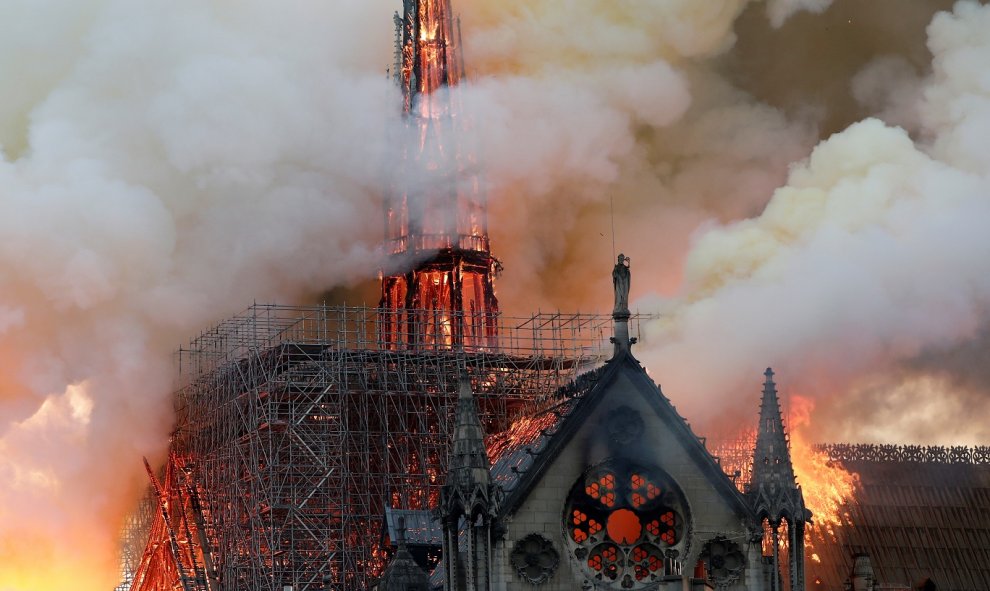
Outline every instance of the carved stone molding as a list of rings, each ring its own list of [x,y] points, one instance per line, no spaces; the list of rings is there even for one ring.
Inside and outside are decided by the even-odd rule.
[[[510,562],[518,576],[531,584],[537,585],[547,582],[553,575],[559,564],[560,556],[550,540],[541,535],[533,533],[526,536],[516,542],[510,555]]]
[[[708,580],[713,583],[716,589],[722,589],[730,586],[740,580],[745,569],[746,557],[739,545],[721,536],[717,536],[706,543],[703,547],[700,559],[704,561]]]
[[[639,413],[627,406],[621,406],[609,412],[604,420],[610,442],[622,448],[639,442],[644,432],[644,422]]]

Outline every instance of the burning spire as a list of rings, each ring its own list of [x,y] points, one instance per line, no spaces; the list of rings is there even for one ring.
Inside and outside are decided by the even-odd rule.
[[[492,280],[500,263],[491,254],[487,228],[486,199],[472,158],[456,143],[456,104],[451,90],[463,76],[459,26],[455,26],[449,0],[405,0],[403,16],[396,14],[396,80],[402,89],[404,114],[413,139],[402,146],[401,165],[405,170],[402,186],[393,187],[385,199],[385,237],[390,259],[382,278],[381,309],[394,314],[383,314],[382,330],[385,341],[394,347],[491,346],[496,330],[495,319],[499,310]],[[417,261],[415,268],[408,269],[409,261]]]

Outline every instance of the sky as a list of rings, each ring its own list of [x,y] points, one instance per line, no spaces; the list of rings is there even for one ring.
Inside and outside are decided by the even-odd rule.
[[[821,0],[616,2],[612,0],[459,0],[469,81],[458,93],[473,133],[465,139],[485,169],[493,249],[506,266],[497,293],[509,315],[556,308],[606,311],[611,301],[612,219],[617,248],[631,257],[633,307],[663,316],[646,326],[636,353],[684,415],[703,432],[727,432],[755,417],[763,368],[774,366],[782,393],[812,404],[806,436],[811,440],[990,445],[990,376],[986,362],[990,336],[990,149],[990,8],[976,1],[902,0]],[[388,79],[395,0],[144,0],[0,0],[0,590],[105,589],[115,583],[114,547],[118,524],[145,482],[140,457],[161,458],[172,423],[173,351],[201,330],[255,302],[309,302],[367,291],[380,266],[381,191],[399,113],[399,94]]]

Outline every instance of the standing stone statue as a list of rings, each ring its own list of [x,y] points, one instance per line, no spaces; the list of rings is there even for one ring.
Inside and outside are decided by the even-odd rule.
[[[612,273],[615,296],[615,301],[613,314],[629,315],[628,301],[630,286],[630,259],[619,253],[617,262]]]

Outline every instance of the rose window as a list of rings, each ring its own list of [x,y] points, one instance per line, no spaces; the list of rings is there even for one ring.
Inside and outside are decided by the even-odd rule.
[[[595,580],[614,584],[616,588],[631,589],[641,588],[659,580],[665,573],[665,561],[683,541],[685,526],[683,497],[675,486],[660,470],[619,462],[609,462],[588,472],[573,488],[568,498],[565,529],[572,552],[586,575]]]

